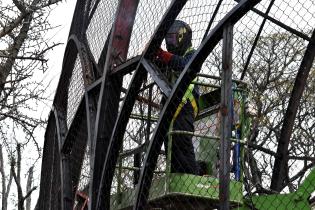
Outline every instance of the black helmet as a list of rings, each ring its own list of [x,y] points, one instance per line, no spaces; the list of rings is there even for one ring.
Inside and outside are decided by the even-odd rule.
[[[167,50],[172,53],[178,55],[184,55],[188,48],[192,47],[191,39],[192,41],[192,31],[190,27],[187,23],[184,22],[179,20],[175,20],[174,22],[167,33],[165,38]]]

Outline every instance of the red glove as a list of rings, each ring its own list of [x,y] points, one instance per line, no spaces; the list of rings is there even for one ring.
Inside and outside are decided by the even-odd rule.
[[[168,64],[173,56],[173,54],[169,52],[165,51],[160,48],[159,48],[156,53],[156,56],[162,63],[167,64]]]

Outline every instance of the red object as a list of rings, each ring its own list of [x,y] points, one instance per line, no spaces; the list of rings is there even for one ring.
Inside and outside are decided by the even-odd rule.
[[[76,193],[76,201],[77,201],[75,205],[74,206],[73,210],[87,210],[88,208],[88,204],[89,198],[84,192],[78,191]]]
[[[160,48],[159,48],[156,54],[157,57],[162,63],[167,64],[168,64],[173,56],[173,54],[169,52],[165,51]]]

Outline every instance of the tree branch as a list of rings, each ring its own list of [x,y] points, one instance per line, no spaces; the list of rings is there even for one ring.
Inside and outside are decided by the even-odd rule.
[[[17,0],[12,0],[12,1],[15,5],[21,12],[22,13],[26,13],[26,9],[25,5],[21,2]]]
[[[42,58],[41,57],[41,56],[36,57],[28,56],[17,56],[13,57],[8,55],[0,55],[0,58],[7,58],[23,60],[34,60],[43,62],[47,62],[49,60]]]
[[[35,187],[31,188],[23,198],[23,200],[27,199],[32,193],[34,191],[38,188],[37,187],[36,185]]]
[[[23,197],[22,188],[19,180],[15,171],[14,166],[15,168],[15,163],[11,163],[11,171],[15,182],[17,186],[18,195],[19,197]]]
[[[291,135],[293,130],[294,120],[295,119],[300,100],[302,96],[310,70],[312,66],[315,54],[315,31],[314,29],[311,40],[308,45],[298,71],[288,106],[285,115],[278,144],[277,151],[277,156],[275,160],[274,168],[273,169],[271,183],[270,187],[271,189],[279,192],[283,189],[284,185],[283,180],[285,176],[285,167],[288,162],[288,149]]]

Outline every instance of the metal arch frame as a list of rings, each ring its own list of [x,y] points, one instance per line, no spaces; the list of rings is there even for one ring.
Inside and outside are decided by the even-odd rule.
[[[76,50],[74,51],[78,55],[80,60],[83,78],[84,84],[84,92],[86,93],[88,89],[88,88],[92,83],[94,81],[94,77],[92,69],[92,64],[90,60],[89,59],[86,46],[81,42],[79,40],[77,36],[73,34],[69,37],[67,47],[71,48],[71,50],[74,44]],[[68,133],[71,132],[72,123],[68,129],[67,127],[67,131],[64,138],[64,142],[62,143],[61,152],[65,154],[70,153],[73,143],[68,140]],[[89,107],[86,103],[85,108],[86,112],[88,136],[90,136],[92,132],[89,132],[90,118],[90,111]],[[77,113],[82,105],[82,104],[86,97],[86,94],[84,94],[78,106],[76,113],[74,117],[76,117]],[[70,82],[71,75],[67,74],[66,81],[67,79],[66,88],[68,92],[68,87]],[[64,104],[68,104],[65,102],[66,98],[63,98],[63,99]],[[63,110],[63,115],[66,116],[65,110]],[[65,96],[69,96],[67,91]],[[90,141],[89,137],[88,139],[88,143]],[[69,64],[72,66],[74,63]],[[54,104],[56,108],[56,103],[54,103]]]
[[[63,63],[62,68],[62,72],[60,76],[60,78],[64,78],[61,80],[60,79],[57,89],[56,93],[63,93],[60,100],[60,94],[59,96],[54,98],[53,104],[60,109],[65,106],[66,102],[64,101],[67,97],[68,91],[64,91],[64,89],[68,89],[69,84],[73,69],[73,67],[76,57],[72,54],[76,54],[79,55],[81,65],[82,69],[84,84],[85,89],[86,89],[93,79],[93,74],[91,70],[92,68],[88,61],[85,46],[81,43],[76,35],[72,34],[68,39],[66,48],[65,50]],[[68,56],[73,56],[71,60],[69,62],[68,58],[67,60]],[[68,70],[68,65],[70,65],[71,69],[71,71]],[[64,112],[67,110],[61,110]]]
[[[67,90],[68,90],[69,85],[74,63],[76,58],[73,54],[78,55],[80,60],[84,83],[84,88],[86,89],[93,79],[93,75],[91,69],[91,67],[86,56],[85,50],[85,46],[80,42],[76,35],[71,35],[68,40],[67,45],[65,52],[65,58],[67,58],[68,53],[74,53],[69,55],[74,57],[70,61],[65,59],[64,58],[61,77],[64,77],[63,81],[66,83],[59,82],[57,90],[57,94],[59,92],[63,93],[61,98],[57,98],[55,97],[51,114],[54,116],[57,135],[60,161],[61,189],[61,205],[62,209],[71,209],[73,205],[72,186],[69,166],[70,162],[69,157],[69,152],[71,148],[65,149],[65,145],[69,145],[70,148],[73,144],[67,141],[67,135],[70,130],[67,126],[66,121],[66,106],[65,106],[68,94],[68,91],[64,91],[65,85]],[[67,71],[66,66],[71,65],[71,72]],[[73,45],[76,48],[73,51]],[[84,97],[81,99],[84,100]],[[54,154],[54,156],[58,154]]]
[[[101,84],[97,107],[97,113],[95,117],[95,124],[93,138],[92,142],[93,150],[91,160],[91,172],[89,193],[90,197],[89,208],[94,210],[97,202],[98,191],[102,173],[103,163],[106,157],[106,153],[111,135],[118,113],[120,95],[123,79],[123,75],[110,75],[113,65],[114,64],[118,64],[122,61],[126,60],[133,25],[139,0],[121,0],[118,5],[116,11],[116,15],[110,35],[107,49],[102,50],[107,50],[103,74],[101,80]],[[110,101],[107,99],[111,97]]]
[[[43,168],[46,167],[50,166],[49,170],[48,171],[48,175],[44,176],[44,175],[45,174],[41,173],[40,181],[41,179],[40,186],[40,190],[39,195],[38,202],[35,209],[48,209],[50,204],[46,198],[50,198],[51,196],[52,185],[51,178],[53,175],[53,164],[49,163],[53,163],[54,157],[54,145],[55,143],[54,138],[50,138],[46,135],[48,135],[47,130],[49,129],[46,129],[45,135],[45,139],[43,151],[42,164],[41,168],[43,172]],[[55,136],[56,129],[54,113],[51,110],[49,114],[47,128],[51,127],[54,131],[53,132],[53,136]],[[44,179],[49,180],[49,183],[45,183]]]
[[[202,64],[217,44],[221,39],[223,34],[223,29],[230,24],[234,25],[235,23],[261,0],[243,0],[232,9],[218,24],[201,44],[190,61],[186,66],[184,70],[181,74],[176,83],[169,98],[164,106],[159,120],[157,126],[150,142],[144,162],[144,166],[141,170],[140,178],[136,193],[136,199],[137,199],[133,208],[135,210],[144,209],[146,205],[149,191],[153,175],[153,171],[155,167],[160,149],[162,145],[164,136],[166,136],[169,125],[172,117],[183,96],[185,91],[190,83],[195,77]]]
[[[82,43],[76,35],[72,34],[68,39],[68,43],[67,45],[73,42],[75,45],[77,52],[79,55],[80,61],[83,68],[81,69],[85,71],[82,71],[84,77],[83,77],[85,89],[91,84],[91,80],[93,80],[92,68],[90,62],[88,61],[87,54],[87,50],[86,46]],[[85,65],[82,65],[83,64]]]
[[[285,173],[289,155],[288,151],[290,139],[293,131],[294,121],[295,120],[300,100],[304,91],[308,77],[314,61],[315,53],[315,29],[312,35],[311,40],[308,45],[305,52],[296,77],[294,85],[284,118],[277,149],[274,166],[272,173],[272,177],[270,187],[273,190],[280,192],[284,188],[283,184],[284,180],[281,178],[286,177]]]
[[[59,97],[54,99],[53,105],[55,110],[58,110],[58,115],[62,117],[66,123],[66,118],[67,114],[66,111],[69,83],[70,85],[70,78],[71,78],[76,57],[73,55],[78,55],[80,60],[84,84],[84,92],[94,79],[91,64],[88,60],[86,51],[86,47],[80,42],[77,36],[73,34],[68,39],[67,46],[65,52],[65,58],[67,58],[67,53],[74,53],[69,56],[73,56],[70,61],[64,60],[62,69],[63,69],[61,76],[65,82],[63,84],[59,82],[58,87],[56,93],[64,93]],[[67,137],[70,130],[65,123],[65,128],[64,135],[61,141],[60,152],[65,153],[69,153],[70,150],[73,143],[67,141]],[[71,71],[67,71],[68,67],[66,70],[67,63],[71,67]],[[86,109],[86,113],[90,110]],[[80,103],[77,110],[79,110]],[[65,88],[68,91],[64,91]],[[84,95],[82,99],[84,101]],[[75,51],[74,48],[72,48],[75,47]],[[70,50],[70,52],[67,51]]]
[[[97,201],[97,209],[108,209],[110,201],[110,192],[111,184],[115,168],[115,165],[118,159],[119,149],[122,144],[123,135],[128,122],[129,117],[136,99],[137,94],[143,82],[146,77],[147,72],[142,63],[146,58],[150,57],[155,50],[160,46],[168,29],[171,25],[185,4],[187,0],[178,0],[172,2],[167,11],[163,17],[161,22],[157,28],[145,51],[141,57],[136,69],[135,73],[130,84],[132,84],[129,89],[126,96],[122,106],[121,110],[117,119],[115,123],[115,126],[111,136],[107,152],[106,158],[104,163]]]
[[[79,111],[83,109],[85,110],[85,115],[81,117],[85,117],[87,121],[87,134],[86,143],[91,144],[90,138],[91,132],[90,127],[91,121],[90,116],[92,115],[89,104],[88,98],[86,97],[86,93],[89,86],[94,80],[94,77],[92,69],[92,64],[89,59],[86,46],[81,42],[75,34],[72,34],[68,39],[67,49],[69,47],[77,56],[74,57],[72,61],[75,62],[76,57],[79,56],[84,85],[84,94],[77,108],[74,118],[74,121],[77,116]],[[69,137],[69,132],[71,132],[73,126],[73,122],[72,122],[66,133],[62,136],[64,140],[61,139],[62,144],[60,148],[61,164],[61,174],[63,182],[62,188],[64,192],[65,196],[63,196],[64,204],[63,206],[64,210],[73,208],[75,196],[73,193],[73,185],[70,174],[70,153],[74,144],[73,139]],[[71,63],[71,74],[67,74],[67,83],[66,85],[68,89],[70,83],[70,79],[72,75],[74,63]],[[64,127],[66,127],[66,119],[63,120]],[[65,97],[63,100],[66,100],[67,97]],[[64,116],[67,115],[63,112]],[[68,96],[68,91],[66,95]],[[72,48],[75,47],[75,50]]]
[[[121,144],[121,139],[123,134],[121,131],[122,128],[126,127],[125,123],[127,122],[123,123],[123,119],[125,119],[127,114],[127,116],[128,116],[132,108],[134,101],[133,97],[131,95],[135,94],[135,85],[139,87],[141,85],[141,81],[137,81],[142,79],[141,78],[137,78],[137,74],[141,74],[138,72],[144,73],[143,67],[139,64],[135,75],[131,83],[134,84],[131,88],[134,89],[134,90],[129,90],[129,91],[125,100],[124,103],[122,110],[116,122],[115,130],[112,136],[109,148],[108,151],[113,151],[113,148],[117,150],[114,154],[118,152],[117,148],[119,148],[117,145]],[[107,157],[106,159],[102,177],[102,183],[100,187],[104,188],[99,191],[100,192],[104,191],[104,193],[99,193],[99,197],[104,194],[106,194],[106,187],[108,188],[110,185],[111,180],[108,180],[108,177],[112,177],[104,174],[109,172],[109,171],[105,169],[108,167],[113,169],[113,164],[117,161],[111,161],[110,162],[109,157],[113,158],[113,156],[113,155],[109,155],[112,153],[107,153]],[[105,179],[108,183],[107,184],[107,187],[105,183],[103,183]],[[148,48],[149,50],[150,48],[152,43],[151,43]],[[103,200],[99,199],[99,203]],[[112,164],[112,167],[110,167],[109,163],[110,164]],[[99,207],[104,205],[98,205],[98,207]],[[124,109],[129,109],[129,112],[128,110]],[[114,155],[114,157],[118,157],[116,156]],[[108,190],[107,188],[107,192],[108,194]],[[244,6],[243,4],[240,5]],[[116,146],[113,145],[114,143]],[[137,84],[134,83],[137,82]],[[132,106],[129,105],[132,104]],[[107,177],[107,179],[104,178]],[[147,51],[145,54],[146,55]],[[120,134],[120,139],[119,137]]]

